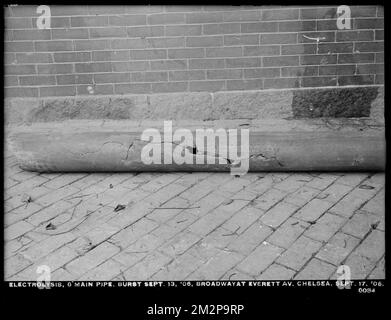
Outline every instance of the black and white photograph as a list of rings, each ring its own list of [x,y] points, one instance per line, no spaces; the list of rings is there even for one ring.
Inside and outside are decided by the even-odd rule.
[[[114,286],[147,282],[172,286],[257,284],[288,281],[296,285],[328,283],[337,290],[349,289],[361,292],[379,289],[385,279],[385,184],[386,150],[384,102],[384,5],[194,5],[129,4],[118,5],[47,5],[3,4],[4,34],[4,281],[14,285],[25,282],[43,286],[65,283],[103,283]],[[238,306],[220,307],[220,314],[235,314],[242,309]],[[150,314],[185,311],[152,307]],[[357,280],[373,281],[364,288],[357,287]],[[199,312],[211,312],[200,307]]]

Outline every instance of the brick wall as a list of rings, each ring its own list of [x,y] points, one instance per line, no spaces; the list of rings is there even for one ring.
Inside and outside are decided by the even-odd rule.
[[[248,90],[261,89],[384,84],[383,10],[382,6],[351,6],[352,20],[352,30],[338,30],[336,22],[336,7],[325,7],[203,6],[51,6],[51,29],[39,30],[36,24],[37,6],[20,6],[4,7],[5,23],[5,97],[37,97],[58,96],[199,91]],[[322,37],[319,43],[306,37]]]

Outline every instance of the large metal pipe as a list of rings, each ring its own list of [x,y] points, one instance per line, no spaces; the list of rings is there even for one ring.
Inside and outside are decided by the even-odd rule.
[[[165,163],[157,164],[145,164],[141,159],[142,149],[149,143],[140,139],[143,129],[158,127],[152,123],[141,126],[120,124],[115,121],[102,125],[102,122],[70,122],[63,124],[42,124],[16,128],[12,131],[10,140],[13,151],[23,169],[33,171],[47,172],[60,171],[69,172],[80,171],[84,172],[99,171],[230,171],[234,164],[229,162],[220,164],[218,160],[221,155],[216,141],[216,151],[206,155],[216,158],[216,164],[196,164],[195,157],[201,157],[200,146],[192,145],[197,149],[192,149],[194,162],[190,164]],[[295,121],[280,121],[274,126],[269,122],[267,126],[251,123],[235,122],[225,126],[216,124],[202,126],[213,128],[249,128],[249,171],[381,171],[385,169],[385,141],[384,128],[361,123],[353,125],[344,123],[331,127],[320,120],[316,122]],[[195,136],[196,124],[190,123],[188,127]]]

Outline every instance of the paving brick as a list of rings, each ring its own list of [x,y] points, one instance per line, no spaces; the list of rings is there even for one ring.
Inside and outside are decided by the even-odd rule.
[[[66,234],[54,235],[49,237],[38,243],[36,243],[28,248],[20,252],[23,256],[32,261],[36,261],[45,257],[52,252],[75,239],[74,235],[70,233],[64,233]]]
[[[381,219],[377,216],[369,214],[364,211],[359,210],[351,217],[343,227],[342,231],[346,233],[354,236],[361,239],[367,234],[375,227],[381,223]]]
[[[212,257],[209,261],[187,277],[187,280],[217,280],[221,278],[226,272],[236,265],[239,261],[243,259],[243,256],[237,253],[231,253],[224,251],[222,251],[214,257]]]
[[[353,174],[347,174],[343,175],[336,180],[335,183],[349,186],[354,187],[355,187],[361,183],[363,181],[368,178],[368,174],[362,173],[364,174],[359,173],[355,173]]]
[[[4,264],[4,268],[5,274],[4,272],[5,279],[10,280],[12,280],[12,276],[16,274],[30,265],[32,262],[27,259],[21,255],[17,254],[5,260]]]
[[[52,219],[58,215],[70,209],[73,205],[70,203],[66,201],[59,201],[41,210],[27,218],[27,222],[37,226],[43,223]]]
[[[127,281],[134,281],[139,280],[144,281],[150,278],[154,274],[159,271],[172,260],[172,259],[158,252],[154,252],[132,267],[127,270],[123,273],[124,277]]]
[[[261,209],[265,211],[268,210],[283,199],[287,194],[287,192],[271,188],[269,190],[264,193],[258,198],[255,201],[255,207]]]
[[[259,280],[291,280],[296,272],[296,271],[292,270],[280,265],[274,263],[271,265],[255,279]]]
[[[193,234],[189,232],[184,232],[179,234],[174,237],[167,243],[158,250],[168,256],[175,257],[182,254],[186,251],[193,245],[201,239],[201,237],[197,235]]]
[[[336,182],[317,195],[316,198],[331,202],[332,203],[336,203],[348,193],[352,190],[352,187],[341,184],[339,184]]]
[[[37,272],[37,268],[40,266],[48,266],[50,269],[51,275],[58,269],[64,265],[78,256],[77,252],[65,246],[63,246],[54,252],[41,259],[35,263],[31,266],[25,269],[21,272],[17,274],[18,279],[23,279],[26,281],[36,281],[39,275]]]
[[[316,177],[305,185],[316,189],[323,190],[325,189],[339,177],[339,176],[331,174],[323,173]]]
[[[263,242],[253,251],[237,266],[238,269],[248,274],[255,276],[259,275],[263,271],[270,265],[280,256],[284,249],[275,246],[266,242]]]
[[[120,251],[118,247],[113,245],[109,243],[103,243],[85,254],[85,255],[74,260],[66,265],[65,268],[76,277],[78,277],[102,263]]]
[[[252,251],[263,241],[272,233],[272,229],[258,222],[256,222],[251,226],[236,239],[229,244],[227,248],[243,254],[248,254]]]
[[[194,272],[197,268],[201,266],[202,261],[188,253],[184,253],[184,254],[176,258],[163,269],[154,274],[151,278],[151,280],[162,281],[179,281],[185,279],[190,273]]]
[[[269,226],[273,228],[277,228],[280,225],[287,219],[296,211],[300,208],[296,206],[288,203],[283,202],[279,202],[279,203],[265,213],[260,219],[260,221],[264,224]]]
[[[364,210],[379,216],[384,216],[385,212],[385,190],[381,189],[377,194],[362,207],[362,210]]]
[[[296,275],[294,279],[297,280],[327,280],[332,275],[336,268],[336,267],[321,260],[314,258],[305,266],[303,270],[302,270]]]
[[[5,240],[11,240],[17,238],[22,235],[35,228],[34,227],[32,224],[31,224],[24,221],[19,221],[6,228],[4,231],[5,236]]]
[[[370,259],[371,261],[376,262],[384,255],[385,251],[385,235],[383,231],[373,230],[364,240],[354,251],[354,253]]]
[[[361,280],[366,278],[372,270],[374,266],[374,263],[367,258],[354,253],[352,253],[347,259],[344,263],[344,265],[348,266],[350,269],[351,280]],[[336,273],[334,273],[332,277],[336,279],[338,277]]]
[[[320,191],[316,189],[310,187],[304,186],[294,192],[290,194],[284,198],[284,202],[296,205],[300,207],[304,206],[304,205],[315,197]]]
[[[116,276],[122,272],[124,271],[125,267],[123,266],[119,263],[115,261],[110,259],[84,274],[77,280],[82,281],[107,281],[111,280]]]
[[[297,212],[294,216],[295,217],[304,221],[310,221],[314,222],[332,206],[332,204],[331,203],[323,200],[318,199],[314,199],[309,202]]]
[[[291,217],[286,220],[277,230],[273,232],[273,234],[268,237],[267,240],[270,243],[283,248],[289,248],[292,243],[308,228],[309,224],[295,218]]]
[[[321,218],[316,221],[316,224],[311,225],[304,233],[305,236],[318,241],[328,241],[341,227],[345,223],[345,219],[335,215],[329,213],[325,213]]]
[[[237,213],[234,215],[222,225],[222,227],[235,233],[240,234],[242,233],[261,216],[265,213],[261,210],[254,207],[245,207],[245,208],[241,210]]]
[[[320,249],[321,243],[302,236],[296,240],[289,249],[282,254],[276,261],[278,263],[286,266],[290,268],[298,271],[304,266],[306,262],[310,260],[315,253]]]
[[[63,268],[61,268],[52,273],[51,276],[51,281],[70,281],[74,280],[74,275],[73,275]]]
[[[375,280],[385,279],[385,260],[383,257],[368,277],[368,279],[377,279]]]
[[[356,238],[338,231],[331,239],[330,239],[328,243],[323,246],[316,255],[316,258],[318,258],[334,265],[339,266],[343,260],[347,257],[358,244],[360,240]]]

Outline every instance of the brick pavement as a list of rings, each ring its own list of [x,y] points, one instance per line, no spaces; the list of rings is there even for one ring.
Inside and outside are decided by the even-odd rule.
[[[93,173],[41,174],[20,170],[13,156],[6,156],[5,162],[5,280],[36,280],[38,265],[49,265],[52,280],[165,280],[230,279],[235,280],[258,279],[335,279],[337,267],[342,264],[350,266],[353,279],[380,279],[385,277],[384,262],[385,248],[384,225],[384,173],[251,173],[239,178],[226,173]],[[114,210],[119,204],[126,207],[121,210]]]

